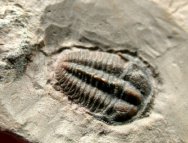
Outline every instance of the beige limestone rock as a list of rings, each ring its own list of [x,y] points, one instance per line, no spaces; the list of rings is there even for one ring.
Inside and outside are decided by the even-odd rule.
[[[176,143],[188,142],[188,114],[187,116],[188,104],[187,88],[188,82],[187,75],[188,47],[186,18],[187,14],[182,14],[180,22],[177,15],[181,10],[188,10],[186,7],[182,8],[183,0],[179,3],[171,1],[155,1],[155,3],[148,0],[86,0],[63,0],[53,1],[47,0],[43,1],[33,0],[31,1],[13,0],[7,1],[0,1],[1,8],[0,13],[0,111],[0,128],[11,130],[33,142],[47,143],[51,142],[56,143],[70,143],[74,142],[87,143],[133,143],[148,143],[152,142],[157,143],[165,142]],[[108,47],[116,49],[125,49],[137,51],[140,56],[151,64],[160,77],[160,82],[156,78],[156,90],[154,104],[148,116],[128,124],[116,126],[106,124],[97,120],[85,112],[84,108],[81,107],[68,101],[65,95],[55,90],[50,83],[54,75],[54,67],[58,58],[64,55],[63,47],[73,47],[76,45],[82,45],[89,48],[96,46]],[[173,10],[169,8],[169,4],[173,5]]]
[[[186,31],[188,31],[188,1],[186,0],[177,0],[179,1],[175,0],[151,0],[153,1],[158,4],[158,5],[166,10],[178,25],[180,25],[180,27]]]

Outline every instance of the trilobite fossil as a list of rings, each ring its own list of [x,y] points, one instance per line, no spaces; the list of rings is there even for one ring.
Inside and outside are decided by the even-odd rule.
[[[99,119],[109,123],[121,123],[128,122],[135,119],[135,118],[143,113],[150,101],[152,96],[152,87],[150,79],[150,72],[141,60],[127,54],[117,54],[95,51],[81,50],[76,52],[71,52],[63,56],[59,61],[55,70],[55,77],[58,82],[54,85],[57,87],[72,101],[81,105],[88,109],[90,114]]]

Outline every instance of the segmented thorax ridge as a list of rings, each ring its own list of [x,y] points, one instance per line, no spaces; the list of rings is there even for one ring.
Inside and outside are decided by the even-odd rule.
[[[110,123],[119,122],[125,122],[131,119],[144,109],[148,101],[147,101],[152,92],[149,78],[148,73],[145,69],[144,64],[140,61],[138,62],[128,55],[123,58],[117,54],[113,54],[105,52],[90,51],[82,50],[81,51],[73,52],[64,55],[62,59],[58,63],[55,72],[57,82],[56,85],[60,86],[61,91],[67,95],[70,100],[83,106],[90,110],[90,113],[96,117]]]

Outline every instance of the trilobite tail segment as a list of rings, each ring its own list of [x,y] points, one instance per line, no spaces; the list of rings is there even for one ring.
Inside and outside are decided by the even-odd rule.
[[[57,85],[60,86],[61,91],[65,93],[68,97],[68,98],[76,103],[80,104],[88,109],[92,115],[105,121],[111,123],[121,122],[125,122],[136,116],[144,104],[144,101],[147,97],[148,92],[143,92],[146,85],[150,85],[147,82],[146,76],[142,76],[143,73],[140,68],[132,69],[131,73],[125,68],[130,68],[123,65],[132,65],[131,62],[128,64],[117,55],[101,52],[80,51],[76,52],[70,53],[64,56],[62,60],[60,60],[56,69],[56,73]],[[144,85],[144,87],[138,83],[140,79]],[[126,74],[124,73],[126,70]]]

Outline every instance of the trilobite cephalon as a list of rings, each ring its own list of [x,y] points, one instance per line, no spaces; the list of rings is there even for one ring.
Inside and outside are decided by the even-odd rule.
[[[120,123],[127,122],[134,119],[134,118],[142,113],[147,106],[152,95],[152,88],[150,80],[150,75],[149,71],[145,65],[139,59],[126,54],[121,55],[104,52],[81,50],[82,51],[72,52],[64,55],[59,61],[55,70],[55,77],[57,81],[55,85],[56,87],[58,86],[61,91],[67,95],[70,100],[83,106],[87,108],[92,115],[97,118],[109,123]]]

